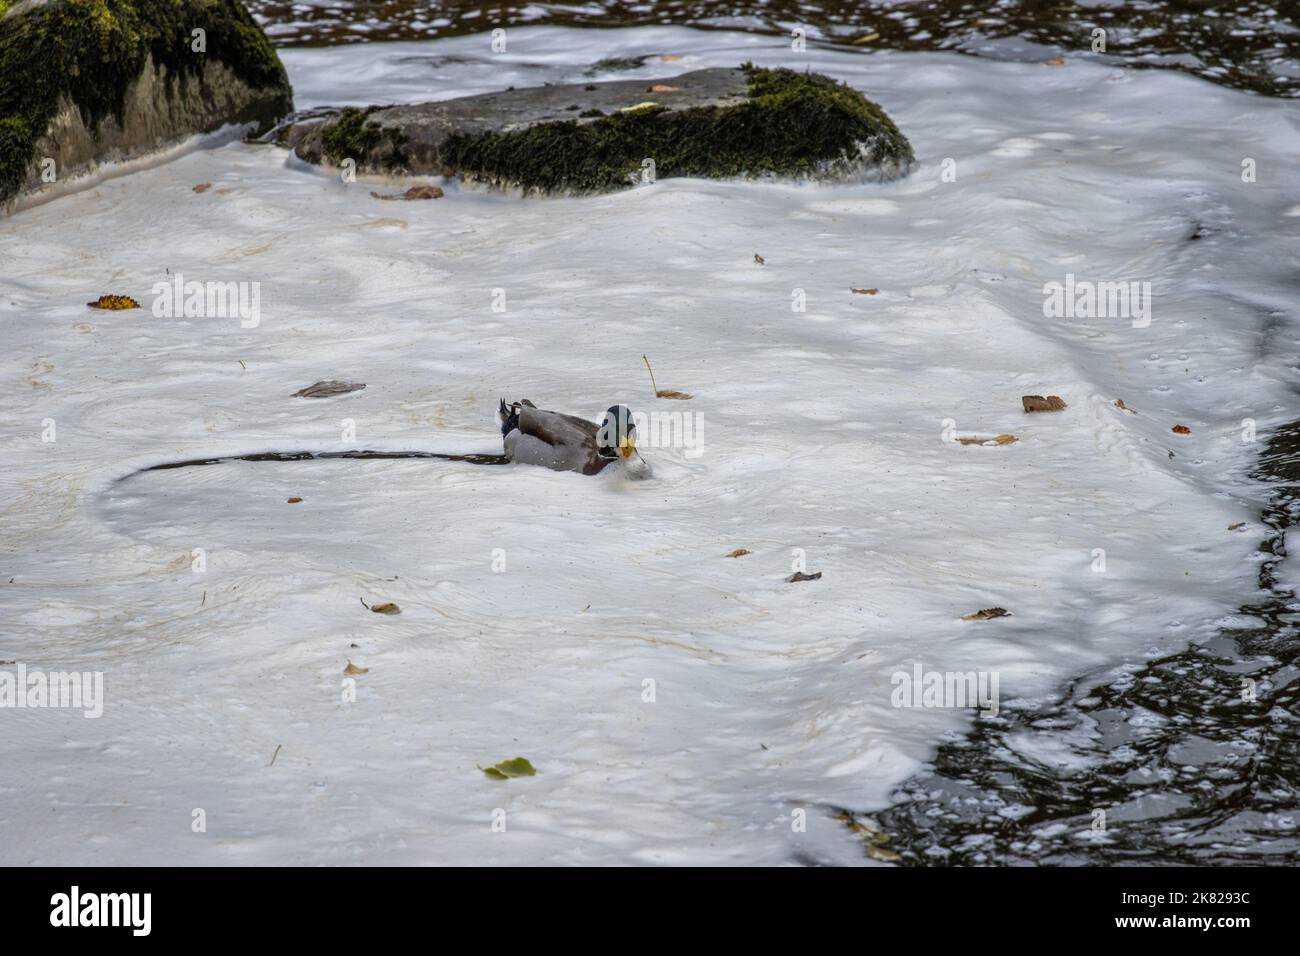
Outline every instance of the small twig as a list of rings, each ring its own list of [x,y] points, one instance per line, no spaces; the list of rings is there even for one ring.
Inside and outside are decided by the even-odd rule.
[[[278,755],[282,748],[282,744],[278,744],[276,748],[272,758],[268,766],[273,766]]]
[[[659,391],[653,373],[653,371],[647,357],[643,353],[643,360],[649,372],[652,382],[652,387],[657,398]]]
[[[359,598],[359,600],[367,610],[370,610],[370,606],[366,604],[366,603],[363,598]]]
[[[206,590],[204,590],[203,593],[201,604],[201,606],[204,606],[206,602]]]

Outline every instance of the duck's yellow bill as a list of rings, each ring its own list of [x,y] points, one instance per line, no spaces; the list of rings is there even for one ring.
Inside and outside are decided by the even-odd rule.
[[[625,436],[620,441],[620,451],[625,459],[630,458],[636,448],[634,440]]]

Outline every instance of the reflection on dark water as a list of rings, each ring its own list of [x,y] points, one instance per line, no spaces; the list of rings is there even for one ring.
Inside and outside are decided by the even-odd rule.
[[[1058,702],[979,721],[970,735],[941,745],[931,772],[912,779],[876,822],[903,865],[1150,864],[1289,864],[1300,860],[1300,597],[1276,578],[1290,527],[1300,525],[1300,425],[1297,421],[1272,437],[1261,460],[1261,478],[1278,486],[1262,518],[1272,532],[1260,546],[1259,600],[1240,609],[1258,625],[1225,631],[1211,643],[1125,669],[1125,677],[1097,687],[1077,681]]]
[[[489,32],[494,28],[541,24],[588,27],[676,24],[705,28],[740,29],[785,36],[802,25],[810,42],[853,46],[860,49],[947,50],[1004,58],[1046,58],[1076,55],[1092,56],[1093,29],[1104,29],[1108,59],[1135,67],[1166,67],[1190,72],[1225,85],[1278,96],[1300,96],[1300,30],[1295,22],[1296,0],[1165,0],[1068,2],[1064,0],[1003,0],[997,3],[935,0],[901,3],[896,0],[830,0],[814,3],[795,0],[670,0],[640,3],[611,0],[550,4],[522,1],[491,4],[432,2],[415,0],[247,0],[276,42],[287,45],[323,45],[380,40],[407,40]]]

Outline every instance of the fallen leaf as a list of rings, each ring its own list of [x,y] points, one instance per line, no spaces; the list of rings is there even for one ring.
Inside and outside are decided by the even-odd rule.
[[[407,200],[418,200],[443,198],[445,194],[441,188],[435,185],[421,185],[411,187],[403,194],[403,198]]]
[[[533,776],[537,772],[528,759],[521,757],[517,757],[510,760],[504,761],[494,766],[485,768],[479,767],[486,775],[494,779],[504,780],[516,777],[527,776]]]
[[[738,548],[726,555],[726,557],[735,558],[751,554],[752,552],[744,548]]]
[[[964,616],[960,619],[967,621],[980,621],[1003,617],[1012,615],[1006,609],[999,607],[992,607],[983,609]]]
[[[675,91],[679,88],[667,85],[654,85],[647,87],[646,92],[650,92],[654,93],[661,92],[670,92]]]
[[[856,294],[875,295],[879,293],[879,289],[875,287],[851,287],[850,291]]]
[[[645,101],[621,109],[620,111],[625,113],[637,111],[654,108],[658,108],[659,104],[652,101]]]
[[[867,43],[879,39],[880,35],[878,32],[874,32],[857,38],[851,42],[855,45]]]
[[[643,355],[643,361],[646,366],[652,380],[652,389],[654,390],[656,397],[668,399],[683,400],[687,400],[692,397],[690,394],[674,390],[659,390],[650,364],[646,355]]]
[[[1232,531],[1241,529],[1245,527],[1246,522],[1240,522],[1228,526],[1228,530]]]
[[[1185,435],[1191,433],[1190,428],[1182,424],[1178,424],[1172,427],[1172,432]]]
[[[758,264],[763,265],[766,261],[764,257],[757,253],[754,253],[754,261]]]
[[[366,388],[365,383],[353,383],[334,380],[322,380],[293,393],[290,397],[318,398],[329,397],[348,393]]]
[[[388,615],[395,615],[400,613],[400,607],[394,603],[375,604],[370,607],[371,612]]]
[[[991,438],[972,437],[958,438],[955,440],[962,445],[977,445],[984,446],[1005,445],[1018,442],[1018,437],[1008,434],[1001,434]]]
[[[821,571],[811,574],[806,574],[802,572],[795,572],[790,578],[786,579],[788,583],[792,583],[804,581],[818,580],[823,576]]]
[[[670,54],[665,54],[660,57],[661,61],[666,62],[676,62],[682,60],[682,55]]]
[[[369,672],[369,668],[362,668],[355,665],[349,659],[343,673],[350,676],[364,674]]]
[[[1022,396],[1022,404],[1025,412],[1050,412],[1062,410],[1067,407],[1067,403],[1058,396],[1052,395],[1047,396],[1033,395]]]
[[[211,188],[212,183],[201,183],[192,187],[192,192],[201,194]]]
[[[390,194],[381,194],[371,190],[371,196],[376,199],[392,201],[401,200],[409,201],[414,200],[422,200],[443,198],[444,192],[440,187],[432,185],[412,186],[400,195]]]
[[[301,497],[294,496],[287,499],[287,503],[299,503],[305,500]]]
[[[1043,61],[1044,65],[1058,66],[1066,64],[1065,63],[1064,57],[1057,57]]]
[[[1114,403],[1116,407],[1122,410],[1136,415],[1137,413],[1126,405],[1122,399],[1116,399]]]
[[[95,301],[87,303],[88,307],[105,310],[122,310],[137,309],[141,307],[137,301],[128,296],[113,294],[103,294]]]

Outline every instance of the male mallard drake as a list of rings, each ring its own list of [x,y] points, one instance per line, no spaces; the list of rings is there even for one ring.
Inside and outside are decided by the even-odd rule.
[[[635,446],[635,425],[631,411],[624,405],[610,406],[600,426],[579,417],[541,409],[527,399],[507,404],[502,398],[498,410],[504,442],[505,455],[512,461],[544,466],[556,470],[573,470],[589,476],[597,474],[616,461],[622,471],[632,477],[646,477],[650,471]]]

